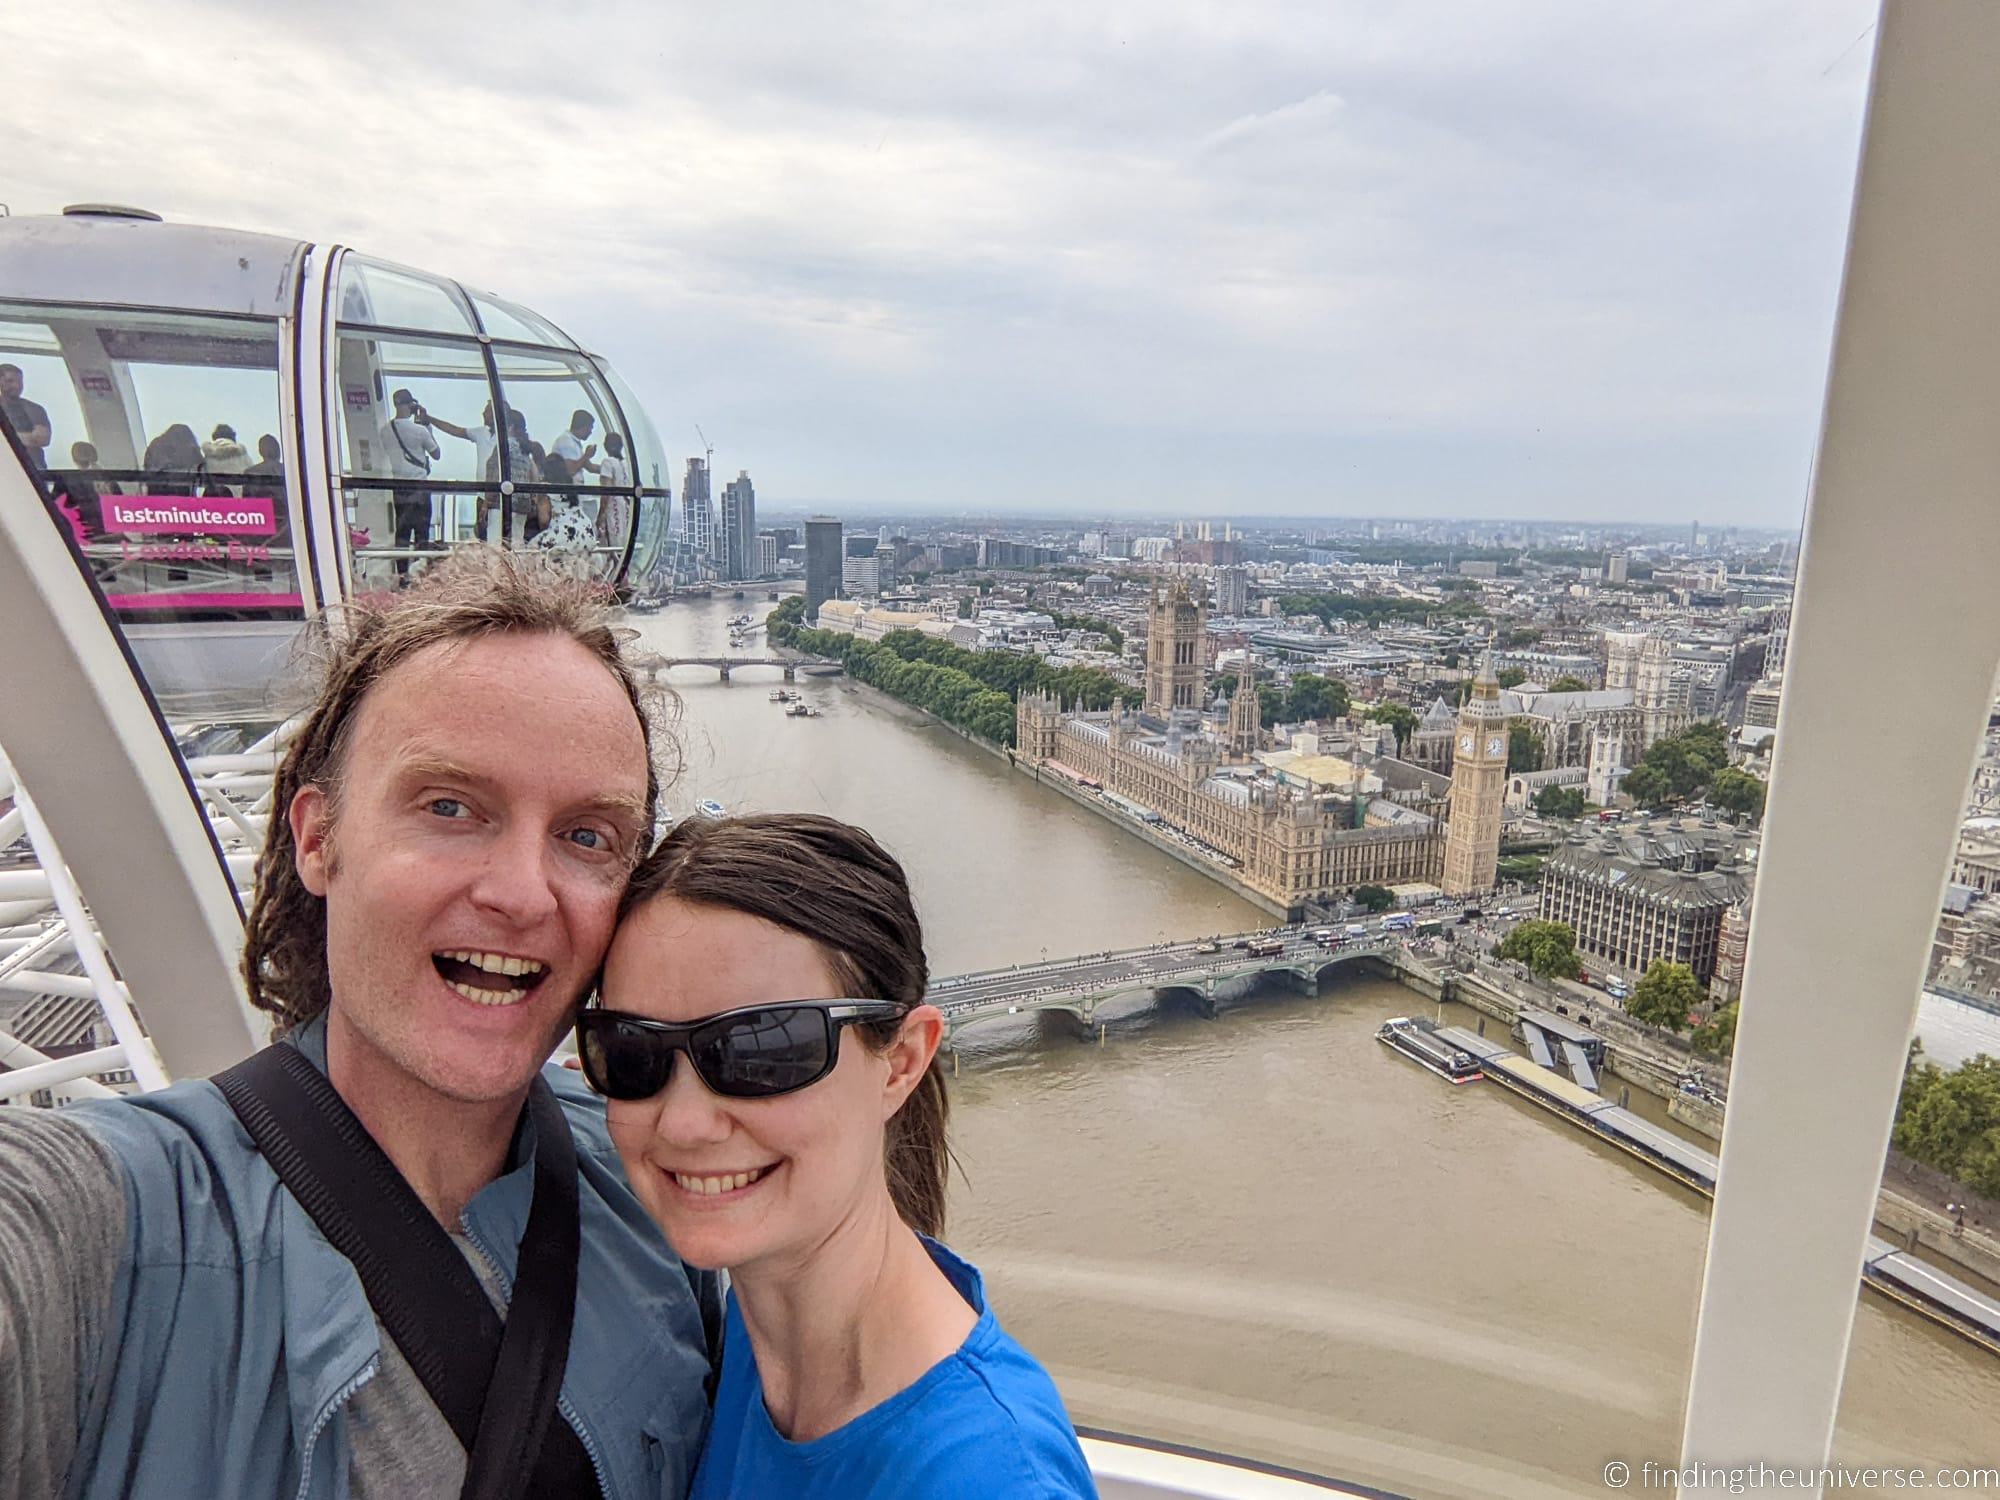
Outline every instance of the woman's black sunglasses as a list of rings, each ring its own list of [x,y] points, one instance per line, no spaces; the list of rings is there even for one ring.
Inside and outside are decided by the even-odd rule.
[[[889,1001],[844,998],[759,1005],[727,1011],[686,1024],[667,1023],[615,1010],[588,1007],[578,1013],[576,1035],[583,1072],[594,1090],[612,1100],[633,1101],[653,1097],[668,1085],[676,1053],[685,1053],[700,1081],[714,1094],[737,1099],[771,1098],[803,1089],[825,1077],[837,1063],[839,1029],[851,1023],[891,1019],[906,1014],[908,1007]]]

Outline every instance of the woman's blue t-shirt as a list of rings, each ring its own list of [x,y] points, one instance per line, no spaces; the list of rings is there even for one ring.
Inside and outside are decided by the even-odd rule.
[[[722,1365],[711,1426],[689,1500],[962,1500],[972,1496],[1008,1500],[1094,1500],[1096,1490],[1059,1393],[1039,1364],[1003,1330],[987,1307],[980,1272],[942,1246],[926,1240],[931,1257],[980,1317],[957,1352],[932,1367],[914,1384],[825,1436],[798,1444],[778,1433],[767,1412],[761,1379],[735,1296],[728,1298]]]

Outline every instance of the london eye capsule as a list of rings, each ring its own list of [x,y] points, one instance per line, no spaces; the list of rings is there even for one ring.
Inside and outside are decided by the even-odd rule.
[[[665,545],[669,499],[667,456],[645,412],[607,364],[546,318],[495,295],[334,244],[163,221],[145,210],[81,204],[56,215],[0,218],[0,400],[30,468],[36,468],[162,706],[212,707],[264,691],[304,619],[355,596],[402,587],[448,549],[478,544],[549,552],[562,567],[624,592],[643,584]]]

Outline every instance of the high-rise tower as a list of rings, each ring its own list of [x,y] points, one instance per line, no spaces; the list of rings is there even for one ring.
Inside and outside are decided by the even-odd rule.
[[[718,555],[716,520],[711,498],[709,469],[705,458],[691,457],[687,461],[683,489],[683,539],[686,545],[703,557],[713,559]]]
[[[1207,601],[1192,594],[1185,579],[1176,578],[1163,590],[1156,581],[1149,601],[1147,656],[1144,711],[1165,719],[1178,709],[1197,709],[1203,701]]]
[[[816,621],[820,605],[827,600],[841,597],[843,553],[842,524],[836,517],[812,516],[805,523],[805,559],[806,605],[804,616],[808,622]]]
[[[1470,697],[1460,712],[1453,765],[1443,887],[1447,895],[1463,895],[1492,889],[1496,880],[1502,806],[1508,759],[1508,719],[1493,670],[1490,647],[1479,666]]]
[[[721,509],[721,537],[717,549],[724,579],[743,579],[757,576],[755,498],[753,486],[746,469],[724,487]]]

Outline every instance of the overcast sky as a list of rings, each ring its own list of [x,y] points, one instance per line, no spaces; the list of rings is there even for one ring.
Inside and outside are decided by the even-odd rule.
[[[462,278],[543,310],[628,376],[680,465],[705,428],[724,475],[748,468],[766,505],[1173,514],[1454,515],[1796,524],[1818,417],[1873,34],[1868,0],[1722,0],[1412,3],[1011,0],[1006,6],[643,3],[273,6],[75,0],[14,18],[0,67],[10,133],[0,193],[17,214],[88,199],[138,203],[171,217],[333,240]]]

